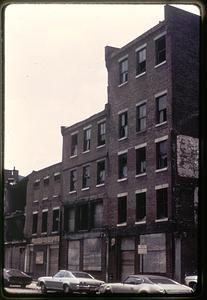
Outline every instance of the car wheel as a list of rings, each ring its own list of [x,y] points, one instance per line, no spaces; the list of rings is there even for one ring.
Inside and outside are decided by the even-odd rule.
[[[189,288],[190,287],[195,291],[197,287],[197,283],[193,282],[190,282],[189,284]]]
[[[63,292],[66,294],[70,293],[71,291],[68,285],[66,284],[64,284],[63,287]]]
[[[40,283],[41,292],[44,294],[48,293],[47,292],[47,290],[44,283]]]

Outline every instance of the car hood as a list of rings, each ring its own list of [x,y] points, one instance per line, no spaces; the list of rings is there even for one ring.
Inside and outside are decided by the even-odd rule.
[[[173,294],[177,294],[192,293],[192,289],[184,285],[167,284],[159,284],[158,286],[163,288],[166,292],[166,293]]]

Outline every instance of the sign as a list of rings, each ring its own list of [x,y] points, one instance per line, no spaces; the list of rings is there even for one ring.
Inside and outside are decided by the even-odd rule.
[[[142,244],[138,245],[138,254],[147,254],[147,245],[140,245]]]

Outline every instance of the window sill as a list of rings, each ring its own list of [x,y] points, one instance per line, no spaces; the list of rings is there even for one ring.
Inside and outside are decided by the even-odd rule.
[[[156,219],[155,222],[157,223],[161,222],[165,222],[168,221],[168,218],[164,218],[160,219]]]
[[[117,224],[117,227],[120,227],[128,225],[126,224],[128,223],[125,222]]]
[[[82,188],[81,191],[85,191],[90,189],[90,187],[85,187],[87,188]]]
[[[146,220],[144,221],[136,221],[135,224],[138,225],[142,224],[146,224]]]
[[[126,81],[118,85],[118,87],[121,87],[128,83],[128,81]]]
[[[90,152],[90,148],[89,150],[83,151],[82,153],[84,154]]]
[[[97,184],[96,187],[100,187],[105,186],[105,183],[101,183],[103,184]]]
[[[161,169],[157,169],[156,168],[155,173],[163,172],[161,171],[165,171],[169,168],[166,167]]]
[[[145,129],[138,131],[136,131],[136,134],[140,134],[146,132],[147,131],[146,127]]]
[[[139,74],[137,74],[135,78],[138,78],[144,75],[145,73],[146,75],[146,71],[143,72]]]
[[[78,191],[75,190],[73,191],[69,191],[69,194],[74,194]]]
[[[106,145],[104,144],[102,145],[100,145],[95,148],[99,149],[102,148]]]
[[[35,200],[35,201],[32,202],[34,203],[39,203],[39,200]]]
[[[155,127],[159,127],[165,124],[167,124],[167,121],[165,121],[161,123],[155,125]]]
[[[122,141],[127,139],[129,137],[125,136],[123,137],[118,139],[118,141]]]
[[[58,230],[54,231],[52,231],[51,234],[58,234]]]
[[[146,173],[142,173],[140,174],[135,175],[135,178],[139,178],[140,177],[148,175]]]
[[[42,236],[46,236],[47,234],[47,232],[42,232],[41,234]]]
[[[154,68],[157,68],[161,66],[166,63],[166,60],[154,66]]]
[[[47,201],[48,199],[48,197],[46,197],[41,200],[43,201]]]
[[[37,235],[37,233],[32,233],[32,237],[36,237]]]
[[[122,182],[127,180],[127,178],[121,178],[123,179],[118,179],[117,182]]]
[[[70,156],[70,158],[74,158],[78,156],[77,154],[75,155]]]

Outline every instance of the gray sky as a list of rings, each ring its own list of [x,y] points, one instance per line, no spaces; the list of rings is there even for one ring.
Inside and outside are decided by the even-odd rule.
[[[104,109],[107,98],[107,71],[105,67],[104,52],[104,47],[108,45],[120,48],[164,19],[164,5],[104,5],[96,4],[92,5],[52,4],[19,4],[7,6],[5,16],[5,151],[4,157],[6,169],[11,169],[15,166],[19,171],[21,175],[27,175],[34,170],[38,170],[61,161],[62,149],[62,139],[60,126],[69,126],[90,116]],[[183,9],[199,14],[198,7],[191,5],[175,5]]]

